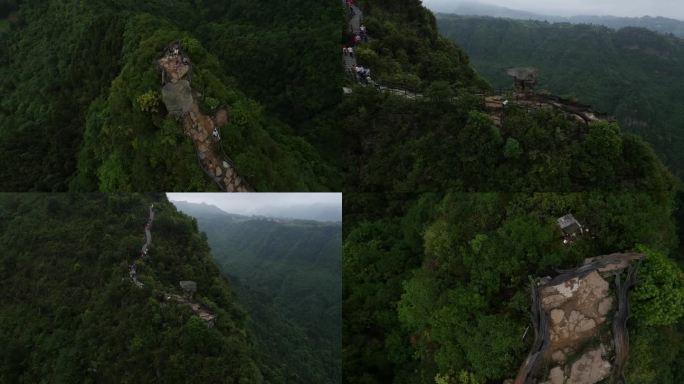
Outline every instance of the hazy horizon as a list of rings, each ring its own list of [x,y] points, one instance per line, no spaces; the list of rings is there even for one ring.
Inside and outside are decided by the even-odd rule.
[[[628,17],[659,16],[684,20],[684,1],[678,0],[604,0],[600,1],[584,0],[486,0],[479,1],[458,0],[422,0],[425,6],[436,12],[452,12],[458,4],[467,3],[475,3],[502,7],[552,16],[609,16]]]
[[[219,193],[166,193],[170,201],[182,201],[199,204],[203,203],[213,205],[225,212],[235,214],[250,216],[260,216],[322,221],[341,221],[342,211],[342,193],[237,193],[233,194]]]

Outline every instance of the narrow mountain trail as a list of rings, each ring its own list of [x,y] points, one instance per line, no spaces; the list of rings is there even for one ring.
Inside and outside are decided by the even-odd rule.
[[[166,50],[163,56],[157,62],[162,74],[162,98],[170,115],[174,116],[182,122],[185,134],[191,138],[195,146],[200,167],[218,186],[224,192],[249,192],[254,191],[242,177],[238,175],[233,162],[225,153],[221,144],[219,127],[229,123],[229,115],[227,109],[219,109],[212,118],[201,111],[197,99],[202,96],[191,89],[192,64],[188,56],[182,50],[179,43],[173,43]]]
[[[560,111],[575,121],[588,125],[597,120],[615,120],[602,113],[592,110],[590,106],[581,104],[555,96],[539,94],[530,95],[524,94],[516,94],[514,98],[509,100],[503,95],[491,95],[483,93],[477,95],[482,97],[482,106],[496,126],[501,126],[504,115],[504,111],[507,104],[520,106],[528,110],[550,108]],[[364,84],[357,76],[355,68],[358,64],[356,58],[356,52],[353,56],[343,53],[343,61],[345,70],[359,84],[363,86],[373,85],[378,91],[412,100],[419,100],[430,101],[429,97],[402,88],[383,85],[376,81],[371,80],[368,84]],[[341,0],[348,15],[348,32],[355,36],[360,35],[363,18],[363,11],[355,4],[348,6],[346,0]],[[349,94],[353,92],[351,87],[343,87],[344,94]]]
[[[217,315],[211,312],[209,308],[189,298],[184,297],[176,294],[166,293],[165,296],[165,300],[173,302],[180,305],[184,305],[188,307],[202,320],[210,327],[214,325],[217,317]]]
[[[164,296],[165,300],[174,302],[178,304],[187,306],[202,320],[209,326],[213,326],[217,316],[213,313],[205,306],[197,302],[190,297],[185,297],[171,293],[165,293]],[[152,244],[152,239],[151,228],[155,217],[154,204],[150,205],[148,219],[144,227],[145,242],[142,246],[138,259],[145,259]],[[143,288],[145,284],[137,279],[137,266],[135,260],[129,267],[129,276],[131,281],[139,288]]]
[[[140,254],[139,256],[141,259],[147,257],[147,254],[152,243],[151,227],[154,220],[155,215],[154,208],[154,204],[151,204],[149,211],[149,216],[144,228],[145,239],[145,243],[142,245]],[[129,276],[131,280],[134,284],[140,288],[141,288],[145,285],[137,279],[137,267],[134,261],[129,267]]]
[[[363,12],[355,3],[348,7],[346,0],[341,0],[347,12],[350,13],[348,20],[348,30],[353,36],[360,35],[363,18]],[[415,93],[405,89],[384,86],[372,80],[370,85],[374,85],[376,89],[382,92],[404,97],[408,99],[424,99],[423,95],[419,93]],[[356,75],[355,68],[357,65],[356,55],[351,56],[343,53],[343,60],[345,71],[356,79]],[[351,88],[346,88],[344,93],[351,93]]]

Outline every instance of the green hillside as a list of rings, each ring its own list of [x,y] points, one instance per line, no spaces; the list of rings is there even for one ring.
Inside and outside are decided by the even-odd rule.
[[[432,191],[450,187],[473,191],[496,190],[568,190],[642,188],[667,190],[672,182],[647,145],[622,131],[639,133],[654,145],[671,166],[677,151],[662,152],[669,142],[674,149],[680,137],[674,129],[639,129],[648,114],[666,114],[671,123],[682,119],[675,104],[650,105],[642,101],[653,92],[635,92],[630,105],[648,106],[648,110],[620,121],[620,126],[585,126],[556,112],[511,109],[502,127],[492,123],[483,109],[483,95],[492,90],[473,68],[466,51],[439,33],[435,17],[417,0],[359,0],[370,39],[355,51],[359,64],[368,67],[385,91],[359,85],[343,72],[340,45],[349,41],[346,14],[341,2],[259,0],[146,2],[53,0],[20,3],[4,1],[9,28],[0,41],[0,92],[5,95],[0,102],[0,183],[8,190],[147,191],[151,190],[202,191],[218,188],[201,171],[194,146],[176,120],[168,117],[158,98],[161,80],[154,62],[171,41],[179,40],[193,63],[192,84],[202,112],[209,114],[226,105],[230,122],[221,129],[221,149],[234,161],[236,170],[256,191],[346,190],[351,191]],[[664,78],[677,72],[675,53],[669,62],[642,55]],[[670,39],[666,44],[654,37],[654,52],[670,52]],[[606,139],[614,144],[607,153],[597,153],[596,142]],[[390,93],[387,89],[421,96],[412,98]],[[618,81],[612,91],[623,92],[625,83]],[[572,80],[582,74],[565,71]],[[592,61],[568,58],[568,63]],[[639,77],[641,83],[656,80]]]
[[[466,45],[462,50],[438,37],[435,19],[416,1],[360,1],[371,40],[355,50],[359,64],[372,68],[376,82],[411,92],[406,95],[353,85],[341,105],[348,134],[347,157],[347,191],[344,197],[343,382],[357,384],[494,384],[513,378],[529,350],[532,338],[522,338],[530,319],[529,277],[554,275],[557,269],[573,267],[589,256],[639,249],[650,255],[642,270],[642,284],[632,292],[633,316],[629,324],[632,345],[627,370],[629,383],[679,383],[681,379],[684,290],[682,282],[681,224],[675,221],[682,213],[675,196],[679,185],[649,145],[619,122],[580,122],[556,108],[533,108],[511,102],[501,107],[505,116],[496,124],[483,99],[499,92],[483,82],[468,60]],[[566,246],[555,220],[570,211],[591,229],[592,235]],[[427,71],[422,52],[439,50],[453,72]],[[568,61],[587,65],[589,54]],[[403,79],[391,79],[392,73],[404,73]],[[587,52],[597,46],[586,43]],[[577,75],[568,69],[567,78]]]
[[[45,194],[2,194],[0,198],[0,277],[4,284],[0,297],[0,341],[3,347],[0,353],[0,383],[177,383],[200,382],[223,383],[264,383],[256,352],[245,328],[246,316],[228,283],[221,276],[209,253],[209,247],[190,218],[177,212],[163,195]],[[213,326],[200,319],[189,307],[169,300],[169,295],[180,294],[180,280],[192,280],[198,284],[194,300],[217,317]],[[151,227],[152,244],[146,259],[138,258],[144,239],[143,225],[148,218],[148,208],[154,202],[155,217]],[[137,266],[137,280],[143,284],[138,288],[129,277],[129,266],[134,262]]]
[[[275,377],[290,376],[288,383],[340,383],[340,349],[341,273],[340,269],[341,247],[341,225],[307,221],[254,218],[226,214],[211,206],[180,202],[174,202],[180,210],[196,218],[201,231],[206,233],[214,258],[226,276],[237,281],[237,292],[250,316],[248,324],[254,331],[262,354],[272,363]]]
[[[222,128],[222,146],[242,176],[257,190],[339,190],[339,152],[331,151],[331,142],[340,134],[316,123],[316,116],[339,99],[341,78],[337,52],[337,39],[342,23],[340,6],[302,1],[285,6],[274,0],[229,2],[179,0],[163,2],[50,0],[41,2],[2,1],[2,11],[9,16],[9,32],[1,31],[0,56],[0,158],[6,166],[0,171],[0,182],[6,190],[79,190],[84,191],[213,190],[217,188],[202,173],[192,144],[177,121],[166,116],[164,106],[146,107],[139,103],[141,95],[159,95],[161,77],[153,62],[172,41],[180,40],[194,65],[192,86],[201,96],[201,107],[210,112],[218,105],[228,105],[230,123]]]
[[[530,348],[532,337],[523,338],[526,327],[530,325],[529,277],[555,276],[557,269],[573,268],[587,257],[630,250],[640,250],[649,256],[639,271],[639,283],[631,294],[632,316],[629,322],[630,349],[626,372],[629,383],[677,384],[683,381],[684,295],[684,256],[677,249],[677,230],[683,224],[674,222],[674,195],[637,193],[511,194],[450,193],[440,194],[345,194],[345,227],[343,273],[345,277],[343,303],[344,383],[459,384],[497,384],[514,377]],[[569,245],[564,244],[555,219],[570,212],[592,233]]]
[[[496,88],[510,88],[512,81],[504,72],[507,67],[532,66],[540,69],[540,88],[557,94],[576,98],[616,117],[623,131],[637,134],[653,146],[660,158],[678,175],[684,174],[684,157],[681,150],[684,146],[684,109],[680,99],[684,89],[684,40],[639,28],[624,28],[616,31],[605,27],[491,18],[441,15],[438,21],[440,31],[462,47],[469,54],[475,69]]]
[[[399,192],[434,191],[452,188],[468,191],[572,191],[596,189],[607,190],[668,190],[673,180],[649,147],[638,137],[625,133],[619,125],[600,122],[584,125],[554,109],[529,109],[513,104],[507,107],[501,126],[493,123],[484,107],[483,96],[493,92],[474,71],[464,50],[438,35],[435,17],[416,1],[385,2],[368,0],[360,2],[371,40],[356,50],[358,62],[373,69],[378,83],[416,92],[424,97],[408,97],[381,92],[365,87],[354,87],[351,94],[346,96],[340,108],[347,134],[346,190],[369,192],[395,191]],[[402,79],[394,78],[388,74],[400,74]],[[436,64],[440,68],[432,68],[429,63]],[[568,71],[568,78],[576,75]]]

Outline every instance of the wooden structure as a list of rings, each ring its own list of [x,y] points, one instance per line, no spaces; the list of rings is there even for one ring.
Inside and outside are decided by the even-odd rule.
[[[575,218],[572,214],[568,214],[556,220],[563,234],[564,239],[564,243],[569,243],[575,240],[579,236],[585,232],[581,224]]]

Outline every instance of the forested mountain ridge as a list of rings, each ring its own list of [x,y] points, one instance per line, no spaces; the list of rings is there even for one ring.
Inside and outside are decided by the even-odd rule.
[[[202,95],[201,108],[208,113],[224,105],[229,108],[230,122],[221,129],[223,149],[235,163],[238,171],[256,190],[320,190],[339,189],[337,157],[329,142],[339,134],[318,123],[317,116],[339,100],[341,76],[337,62],[324,59],[335,54],[336,41],[334,33],[340,31],[340,7],[317,3],[299,7],[282,7],[278,1],[217,1],[129,2],[52,0],[45,2],[21,2],[9,10],[0,51],[0,89],[5,96],[0,104],[0,155],[7,166],[0,171],[0,181],[6,190],[175,190],[216,190],[199,168],[193,146],[176,121],[168,116],[159,102],[160,75],[153,61],[170,42],[180,40],[194,64],[193,87]],[[290,18],[294,9],[305,10],[300,18]],[[217,54],[204,48],[215,47]]]
[[[359,87],[350,95],[342,96],[342,86],[354,84],[345,78],[340,58],[340,43],[348,43],[344,6],[339,2],[261,0],[144,2],[50,0],[46,2],[24,2],[7,17],[9,27],[0,46],[0,89],[6,96],[0,102],[0,158],[6,166],[0,169],[0,183],[7,190],[137,191],[142,190],[213,190],[217,187],[201,172],[194,147],[173,118],[168,118],[158,98],[161,78],[153,62],[171,42],[179,40],[193,63],[192,88],[201,94],[200,107],[207,116],[223,106],[229,107],[229,124],[221,129],[221,148],[234,162],[238,174],[257,191],[328,190],[373,191],[431,191],[453,186],[466,190],[564,190],[646,188],[664,190],[671,184],[667,172],[638,138],[622,134],[616,126],[582,127],[553,112],[511,111],[502,128],[492,125],[483,108],[482,94],[492,91],[473,69],[464,50],[439,34],[435,17],[416,0],[387,1],[373,0],[359,1],[371,39],[355,52],[360,64],[372,69],[374,80],[427,96],[420,102]],[[615,143],[614,152],[594,154],[597,136]],[[589,175],[599,167],[602,175],[593,178]]]
[[[341,224],[309,221],[237,216],[211,211],[211,205],[175,202],[180,210],[196,218],[199,227],[207,236],[214,258],[224,274],[236,282],[238,294],[249,314],[248,326],[256,336],[258,350],[265,358],[271,371],[264,375],[275,382],[310,383],[315,382],[340,383],[340,358],[341,268]]]
[[[530,324],[530,277],[556,276],[557,271],[577,266],[587,257],[632,250],[648,254],[639,271],[639,282],[629,296],[633,314],[629,321],[630,349],[626,370],[627,382],[650,384],[675,384],[683,381],[684,295],[684,257],[677,248],[679,223],[674,222],[674,194],[581,192],[568,194],[548,193],[469,193],[448,192],[421,194],[345,194],[344,281],[343,321],[344,383],[447,384],[495,384],[514,377],[530,348],[532,337],[524,331]],[[570,244],[565,244],[556,219],[570,211],[590,232]]]
[[[379,85],[391,84],[391,73],[411,74],[420,80],[411,83],[407,75],[395,86],[425,94],[420,100],[354,84],[342,104],[349,134],[347,191],[344,196],[343,321],[343,382],[352,384],[495,384],[513,378],[530,348],[531,337],[524,332],[530,324],[530,277],[555,275],[557,269],[574,268],[587,257],[632,250],[648,254],[642,270],[643,283],[632,292],[633,316],[629,325],[631,345],[627,374],[628,382],[676,384],[681,381],[684,292],[682,262],[674,214],[676,189],[680,186],[647,143],[634,134],[624,133],[618,124],[605,120],[589,123],[575,121],[559,109],[524,105],[510,92],[501,92],[501,123],[494,120],[485,98],[497,93],[475,73],[463,49],[445,42],[438,55],[451,63],[449,74],[435,70],[426,82],[422,77],[420,50],[437,50],[431,36],[439,36],[431,15],[416,1],[366,1],[359,1],[370,40],[354,50],[358,64],[372,68]],[[567,245],[556,219],[571,212],[590,230],[589,235]]]
[[[0,195],[0,276],[5,285],[0,296],[0,335],[3,345],[0,372],[0,381],[13,383],[58,382],[98,383],[151,382],[183,383],[197,381],[224,383],[263,383],[259,361],[245,327],[246,316],[227,282],[221,276],[209,253],[209,247],[190,218],[177,212],[162,194],[121,196],[98,194],[16,195]],[[210,327],[187,307],[168,300],[168,295],[182,293],[178,282],[182,280],[196,281],[198,288],[193,300],[217,315],[214,326]],[[155,216],[150,228],[153,241],[145,258],[140,258],[140,246],[144,241],[143,229],[153,202]],[[129,277],[130,263],[137,265],[137,280],[142,283],[139,288]]]
[[[214,218],[224,220],[236,220],[234,221],[249,220],[248,216],[239,215],[227,213],[214,205],[204,203],[198,204],[181,201],[173,201],[174,206],[180,211],[194,217],[201,216],[205,218]]]
[[[619,125],[603,121],[585,124],[568,117],[555,108],[529,108],[513,103],[503,108],[506,117],[496,124],[486,107],[484,97],[495,93],[473,69],[463,49],[447,41],[439,34],[434,16],[417,1],[388,2],[368,0],[359,2],[371,41],[356,48],[355,55],[360,65],[372,69],[379,84],[421,92],[425,97],[418,100],[377,91],[369,87],[357,86],[343,101],[340,108],[348,138],[346,150],[346,190],[364,192],[412,192],[444,190],[454,188],[466,191],[575,191],[595,189],[608,190],[671,190],[677,182],[640,137],[622,132]]]
[[[626,28],[616,31],[604,27],[584,25],[550,24],[545,22],[447,15],[440,15],[438,21],[441,32],[459,44],[467,51],[479,73],[488,79],[495,88],[510,88],[511,81],[504,69],[518,66],[532,66],[540,69],[539,88],[561,95],[576,98],[616,117],[622,129],[640,136],[654,147],[655,151],[674,173],[681,176],[684,171],[684,158],[680,150],[684,145],[684,109],[680,100],[684,87],[684,40],[659,34],[639,28]]]

